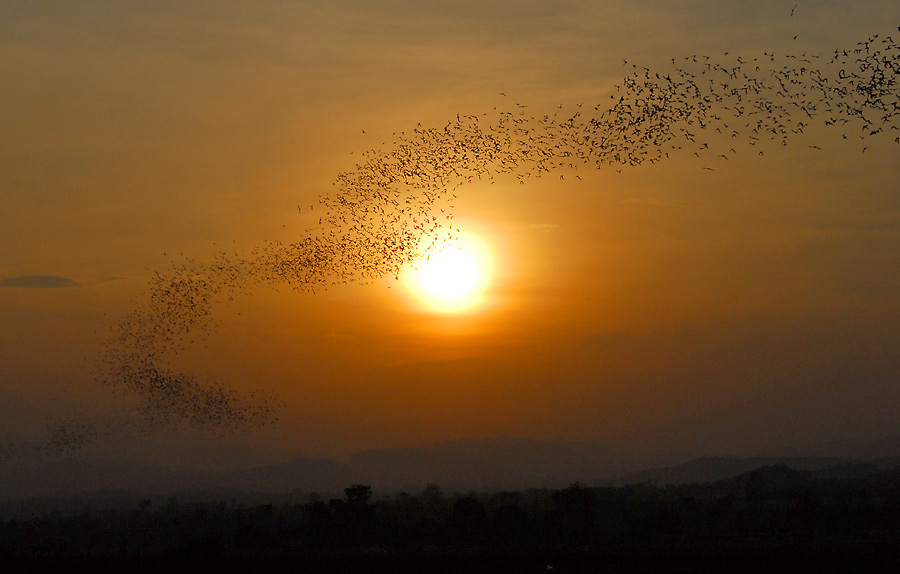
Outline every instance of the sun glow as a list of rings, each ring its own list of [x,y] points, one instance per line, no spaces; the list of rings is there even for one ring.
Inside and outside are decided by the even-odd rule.
[[[425,260],[419,262],[404,275],[403,280],[407,286],[430,310],[443,313],[456,313],[468,310],[484,301],[484,292],[491,280],[493,261],[489,249],[483,241],[472,235],[466,234],[432,249]]]

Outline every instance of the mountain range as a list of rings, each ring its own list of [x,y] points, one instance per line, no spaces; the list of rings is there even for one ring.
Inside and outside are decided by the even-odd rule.
[[[890,437],[856,449],[857,456],[692,457],[662,454],[640,459],[623,456],[600,444],[575,442],[561,439],[539,440],[501,436],[489,438],[455,440],[417,447],[368,450],[355,454],[344,462],[321,458],[297,458],[288,462],[222,470],[185,470],[108,458],[68,458],[28,464],[0,464],[0,498],[23,498],[41,496],[71,496],[94,492],[127,492],[149,496],[191,492],[283,494],[338,493],[351,484],[370,484],[376,493],[419,492],[429,484],[437,484],[446,492],[517,490],[531,488],[562,488],[577,482],[590,486],[650,483],[659,485],[714,481],[727,478],[764,466],[779,464],[802,470],[817,470],[866,461],[879,468],[900,467],[900,438]]]

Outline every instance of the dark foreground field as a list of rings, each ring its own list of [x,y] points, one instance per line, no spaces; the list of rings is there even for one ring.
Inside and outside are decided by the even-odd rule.
[[[538,548],[448,548],[405,550],[364,549],[309,551],[234,552],[217,545],[191,544],[169,552],[148,555],[128,554],[10,557],[0,562],[2,572],[68,572],[72,571],[167,572],[281,572],[304,573],[469,573],[473,574],[540,573],[651,573],[728,572],[732,573],[859,572],[898,572],[897,544],[874,540],[815,542],[748,541],[716,542],[625,544],[610,546]]]
[[[446,495],[433,484],[417,495],[399,494],[375,500],[366,485],[351,485],[342,496],[327,500],[313,494],[303,502],[246,504],[233,497],[225,501],[194,501],[172,497],[103,504],[105,498],[7,505],[0,526],[0,572],[102,571],[203,572],[525,573],[530,572],[893,572],[900,570],[900,473],[860,465],[813,473],[780,466],[765,467],[733,479],[703,484],[662,488],[647,485],[589,488],[576,484],[564,489]]]

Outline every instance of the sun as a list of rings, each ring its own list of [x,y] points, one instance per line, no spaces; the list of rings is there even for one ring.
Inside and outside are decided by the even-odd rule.
[[[457,313],[469,310],[484,301],[484,292],[490,283],[493,267],[493,260],[487,245],[479,238],[471,234],[466,234],[449,240],[445,244],[433,248],[427,253],[426,258],[413,265],[403,277],[404,282],[412,293],[431,311],[442,313]]]

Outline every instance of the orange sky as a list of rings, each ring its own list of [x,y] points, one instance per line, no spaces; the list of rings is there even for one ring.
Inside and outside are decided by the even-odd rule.
[[[510,175],[456,189],[456,222],[490,244],[497,265],[483,305],[457,316],[428,313],[392,278],[315,293],[263,289],[214,308],[221,325],[206,342],[173,359],[174,363],[242,390],[264,388],[286,403],[276,426],[225,437],[169,430],[133,438],[165,451],[175,442],[199,448],[229,442],[279,458],[302,455],[343,456],[361,449],[503,434],[601,441],[620,448],[726,454],[823,444],[841,437],[869,438],[897,432],[900,330],[893,319],[900,310],[900,171],[893,137],[842,140],[840,130],[815,125],[785,146],[719,140],[729,159],[685,151],[655,165],[560,171],[522,185]],[[671,60],[697,54],[830,53],[900,24],[900,4],[884,1],[758,2],[498,2],[435,7],[399,0],[381,3],[242,2],[4,3],[0,13],[0,275],[0,399],[0,440],[39,440],[49,423],[67,417],[103,418],[119,404],[94,382],[99,343],[126,313],[144,303],[151,274],[187,257],[208,262],[217,251],[245,251],[269,241],[294,241],[316,226],[319,214],[308,210],[368,149],[390,150],[396,132],[444,125],[458,114],[492,114],[522,103],[535,115],[606,104],[627,72],[623,59],[657,70],[671,70]],[[33,276],[65,278],[78,286],[37,288],[43,280],[10,281]]]

